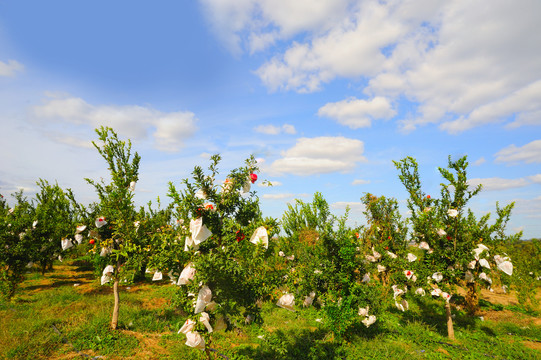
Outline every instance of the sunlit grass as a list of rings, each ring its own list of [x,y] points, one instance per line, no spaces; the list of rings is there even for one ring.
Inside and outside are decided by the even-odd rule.
[[[483,303],[483,309],[491,312],[499,321],[482,320],[468,317],[464,312],[455,311],[456,341],[452,342],[447,339],[443,311],[440,303],[425,298],[410,304],[410,311],[404,313],[392,308],[380,316],[375,324],[368,329],[361,325],[353,329],[341,339],[335,337],[325,321],[324,312],[311,308],[300,308],[295,312],[276,307],[274,303],[264,303],[262,310],[264,325],[241,325],[238,330],[216,333],[213,338],[212,348],[231,359],[477,359],[483,358],[502,359],[541,359],[541,353],[536,346],[541,338],[541,326],[535,324],[537,311],[516,310],[511,306]],[[176,334],[185,317],[170,304],[176,288],[165,283],[157,284],[149,281],[129,286],[122,286],[121,293],[120,328],[117,332],[109,329],[113,298],[111,288],[99,285],[87,267],[62,265],[54,272],[44,276],[34,272],[29,273],[13,301],[0,303],[0,359],[77,359],[77,351],[92,356],[103,356],[108,359],[205,359],[205,353],[185,346],[185,336]],[[54,329],[58,329],[62,335],[58,335]]]

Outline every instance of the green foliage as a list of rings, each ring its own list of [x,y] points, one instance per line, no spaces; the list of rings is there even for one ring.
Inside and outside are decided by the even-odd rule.
[[[97,214],[108,223],[104,226],[98,227],[91,233],[97,242],[95,247],[110,249],[106,257],[117,263],[113,277],[117,281],[121,276],[119,270],[127,271],[127,270],[139,267],[132,255],[142,245],[137,243],[136,228],[136,213],[133,202],[133,192],[130,188],[130,184],[135,183],[138,179],[140,157],[136,152],[132,157],[131,150],[131,141],[125,142],[120,140],[112,128],[102,127],[96,131],[102,144],[93,143],[99,153],[107,163],[111,178],[111,182],[107,184],[103,178],[100,182],[89,179],[85,180],[94,187],[100,200],[93,208],[92,214]]]
[[[536,296],[538,290],[541,286],[541,240],[537,239],[533,239],[529,241],[515,241],[507,246],[507,250],[510,257],[514,259],[515,271],[516,272],[510,280],[511,284],[517,292],[517,296],[520,304],[528,310],[531,310],[539,307],[539,300]]]
[[[430,290],[436,288],[451,294],[456,294],[456,286],[468,284],[467,306],[472,315],[478,307],[478,293],[477,284],[480,274],[485,275],[485,280],[480,280],[489,286],[492,282],[490,275],[496,276],[500,275],[494,271],[485,270],[479,260],[483,259],[492,263],[491,269],[496,269],[497,265],[488,256],[488,250],[481,247],[503,252],[505,245],[520,237],[520,233],[511,237],[505,234],[505,228],[510,216],[513,204],[501,208],[496,204],[497,218],[493,225],[488,224],[490,213],[478,220],[467,206],[468,202],[481,191],[481,184],[472,189],[468,184],[467,173],[468,164],[465,156],[455,161],[449,157],[447,168],[439,168],[439,172],[445,181],[441,184],[440,199],[425,194],[422,190],[416,161],[410,156],[394,164],[400,172],[399,177],[409,194],[408,207],[411,213],[412,241],[418,244],[425,243],[430,249],[420,256],[419,260],[411,265],[419,281],[418,285]],[[507,275],[501,275],[504,282]],[[467,276],[471,279],[465,282]],[[441,280],[436,278],[441,275]]]
[[[357,315],[359,308],[369,308],[369,315],[378,315],[386,303],[383,299],[385,295],[385,289],[378,282],[366,283],[361,281],[368,266],[362,254],[362,250],[368,242],[362,244],[359,239],[361,229],[351,229],[346,226],[349,210],[341,218],[330,214],[329,205],[320,193],[316,193],[312,202],[307,204],[297,199],[295,206],[289,205],[283,217],[284,230],[290,237],[283,238],[279,244],[284,261],[282,266],[286,271],[285,289],[289,292],[295,294],[296,298],[307,301],[312,292],[312,302],[315,298],[315,304],[324,304],[324,312],[333,332],[338,336],[344,336],[353,327],[359,324],[364,318]],[[373,218],[379,216],[374,209]]]
[[[36,196],[34,217],[37,222],[33,228],[32,232],[33,246],[32,251],[34,255],[33,261],[38,262],[41,268],[42,274],[48,269],[52,269],[53,262],[61,253],[60,240],[68,239],[71,243],[76,245],[78,242],[71,239],[75,232],[76,226],[84,220],[80,217],[85,213],[85,208],[76,202],[71,189],[63,190],[56,182],[53,186],[45,180],[39,179],[37,183],[40,189]],[[83,237],[81,233],[80,240],[81,242]]]
[[[16,200],[14,207],[10,208],[3,196],[0,199],[0,296],[10,300],[15,293],[17,285],[24,279],[24,272],[26,267],[32,259],[32,225],[35,213],[34,209],[32,205],[23,194],[22,190],[12,195]]]
[[[171,182],[169,194],[173,201],[179,225],[176,229],[177,236],[186,251],[181,255],[162,252],[159,260],[152,260],[152,263],[164,263],[173,259],[183,268],[189,265],[196,269],[194,277],[188,284],[180,287],[177,302],[187,314],[193,313],[195,299],[202,287],[206,286],[212,291],[212,301],[215,305],[206,309],[213,325],[220,318],[227,317],[230,326],[250,321],[261,322],[260,309],[257,303],[267,296],[275,285],[268,274],[275,270],[266,265],[266,259],[272,256],[272,240],[268,250],[262,245],[250,243],[250,236],[259,228],[263,227],[270,239],[278,230],[278,224],[275,219],[263,217],[259,207],[259,202],[254,192],[247,192],[250,182],[250,176],[258,170],[253,156],[246,160],[245,166],[232,170],[222,184],[217,183],[219,156],[214,155],[209,166],[210,174],[204,174],[202,167],[194,167],[193,180],[185,179],[183,183],[185,188],[179,191]],[[196,238],[197,221],[202,221],[199,225],[210,231],[211,235],[202,239]],[[203,324],[198,323],[196,330],[204,330]],[[191,317],[198,322],[200,314]],[[195,237],[198,243],[188,244]],[[208,343],[210,336],[205,334]]]

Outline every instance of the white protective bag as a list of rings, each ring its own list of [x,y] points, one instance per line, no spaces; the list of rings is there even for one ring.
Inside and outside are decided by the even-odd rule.
[[[375,323],[376,319],[376,317],[375,315],[371,315],[367,317],[361,322],[367,327],[367,328],[374,323]]]
[[[186,345],[197,349],[204,350],[205,350],[205,342],[203,338],[198,332],[191,331],[186,333]]]
[[[259,226],[254,232],[250,239],[250,242],[254,244],[259,244],[259,243],[263,244],[266,249],[268,249],[268,234],[266,228],[263,226]]]
[[[103,285],[111,280],[112,276],[112,275],[114,272],[114,267],[111,265],[107,265],[103,271],[101,279],[101,285]]]
[[[512,275],[513,271],[513,264],[509,261],[506,260],[497,265],[498,269],[510,276]]]
[[[61,243],[62,250],[66,250],[72,247],[73,247],[73,243],[72,243],[71,239],[63,239],[62,238]]]
[[[208,286],[204,285],[199,291],[196,302],[195,307],[194,313],[197,314],[202,312],[205,308],[211,301],[212,297],[212,292]]]
[[[163,276],[162,272],[155,272],[153,276],[152,281],[159,281],[163,279]]]
[[[315,292],[312,291],[309,295],[310,296],[306,296],[304,301],[303,304],[304,307],[308,307],[311,306],[315,297]]]
[[[97,218],[95,222],[95,226],[98,228],[100,228],[106,225],[107,223],[107,222],[104,217],[101,217]]]
[[[295,311],[294,308],[295,303],[294,300],[294,295],[292,294],[285,294],[278,300],[277,305],[277,306],[291,311]]]
[[[195,321],[191,319],[187,319],[181,328],[179,329],[178,334],[183,333],[183,334],[187,334],[188,332],[192,331],[195,326],[196,322]]]
[[[83,239],[83,235],[79,233],[76,233],[74,237],[76,242],[80,245],[82,243]]]
[[[201,316],[199,320],[206,328],[209,333],[213,333],[213,329],[211,325],[210,324],[210,318],[207,312],[201,312]]]
[[[190,222],[190,227],[191,237],[195,245],[199,245],[202,242],[209,238],[212,234],[210,230],[203,223],[203,218],[199,217],[201,218],[193,219]]]
[[[195,273],[195,269],[192,262],[190,262],[182,271],[178,279],[177,284],[178,285],[186,285],[192,280],[193,280]]]
[[[365,317],[368,316],[369,308],[369,306],[365,307],[367,308],[361,308],[359,307],[358,315],[361,316]]]

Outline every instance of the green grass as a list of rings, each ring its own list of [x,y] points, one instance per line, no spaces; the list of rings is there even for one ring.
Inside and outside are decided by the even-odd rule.
[[[113,331],[109,329],[112,306],[112,288],[100,286],[92,277],[91,269],[78,263],[68,267],[64,266],[49,274],[29,273],[12,302],[0,302],[0,359],[77,359],[77,352],[93,356],[102,356],[107,359],[205,359],[204,353],[185,346],[185,336],[176,334],[186,316],[170,305],[176,288],[165,283],[157,284],[149,281],[122,288],[119,330]],[[214,333],[212,347],[230,359],[434,359],[540,359],[541,353],[524,345],[538,344],[541,339],[541,327],[532,323],[539,315],[539,310],[525,310],[519,307],[482,302],[482,310],[494,312],[514,312],[512,316],[503,321],[482,321],[478,318],[472,319],[462,312],[455,312],[455,342],[447,340],[443,309],[440,303],[425,298],[410,302],[410,311],[404,313],[391,308],[379,317],[377,322],[368,329],[361,325],[353,329],[341,339],[335,338],[325,319],[324,312],[311,308],[291,312],[277,307],[271,303],[264,303],[262,310],[264,325],[243,325],[239,330]]]

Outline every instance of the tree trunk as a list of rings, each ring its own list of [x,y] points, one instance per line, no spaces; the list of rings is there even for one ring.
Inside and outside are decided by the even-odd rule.
[[[451,340],[455,340],[453,324],[451,313],[451,309],[449,301],[448,303],[447,301],[445,305],[447,321],[448,338]]]
[[[205,352],[208,360],[211,360],[210,349],[211,340],[209,338],[209,340],[205,347]]]
[[[118,324],[119,310],[120,300],[118,287],[119,283],[119,281],[118,277],[115,277],[113,289],[114,293],[114,307],[112,317],[111,327],[114,331],[116,329]]]
[[[477,292],[476,284],[474,283],[469,283],[467,284],[466,305],[466,309],[469,315],[471,316],[475,316],[479,309],[479,296]]]

